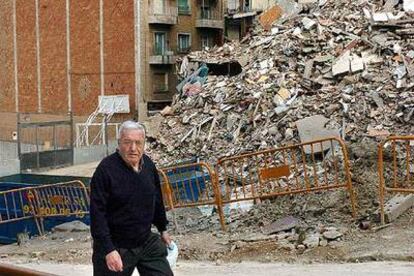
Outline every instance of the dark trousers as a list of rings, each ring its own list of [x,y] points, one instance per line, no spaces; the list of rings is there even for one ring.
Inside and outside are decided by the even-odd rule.
[[[172,276],[173,273],[166,258],[167,254],[167,248],[160,238],[159,234],[151,233],[143,245],[136,248],[130,249],[121,248],[117,249],[121,257],[123,264],[123,272],[114,272],[109,270],[106,263],[105,254],[99,247],[99,245],[94,244],[93,249],[93,254],[92,259],[94,276],[131,276],[135,268],[137,268],[140,276]]]

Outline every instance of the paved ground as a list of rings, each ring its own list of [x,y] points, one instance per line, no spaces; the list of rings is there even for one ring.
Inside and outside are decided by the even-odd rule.
[[[100,161],[96,161],[98,162],[94,162],[78,165],[56,169],[50,170],[45,172],[41,172],[41,174],[53,175],[68,176],[78,176],[91,177]]]
[[[216,265],[212,263],[202,262],[181,262],[175,270],[175,276],[192,276],[197,275],[201,276],[234,275],[242,276],[261,275],[265,275],[269,276],[274,275],[295,276],[293,275],[316,276],[328,276],[340,275],[355,276],[359,275],[363,276],[374,275],[378,276],[387,275],[409,276],[413,275],[414,269],[414,263],[402,262],[376,262],[353,264],[314,264],[310,265],[294,264],[295,265],[276,263],[272,264],[252,263],[245,262],[236,264],[230,264]],[[85,265],[33,263],[19,265],[22,266],[59,275],[68,275],[69,270],[71,276],[86,276],[92,275],[92,267],[89,265]],[[139,274],[135,272],[134,276]]]

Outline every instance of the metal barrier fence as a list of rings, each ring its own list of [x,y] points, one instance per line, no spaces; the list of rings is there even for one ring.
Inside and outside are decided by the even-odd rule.
[[[24,188],[13,189],[5,191],[0,191],[0,225],[5,223],[32,218],[34,217],[30,211],[30,206],[28,197],[28,193],[32,187],[26,187]]]
[[[213,170],[205,163],[201,162],[197,163],[188,164],[165,168],[159,170],[161,177],[163,198],[168,209],[173,209],[177,208],[201,206],[206,205],[215,205],[218,210],[222,227],[224,227],[224,218],[223,211],[215,174]]]
[[[220,218],[221,226],[225,229],[223,205],[235,202],[274,197],[283,195],[315,192],[343,188],[349,192],[352,215],[356,217],[356,203],[351,180],[348,157],[346,147],[343,141],[337,138],[329,138],[301,144],[256,152],[220,159],[214,172],[206,163],[197,163],[161,169],[160,174],[163,180],[162,191],[168,209],[206,205],[216,205]]]
[[[381,224],[385,223],[385,212],[384,208],[386,193],[414,193],[414,136],[396,136],[392,137],[389,137],[380,144],[378,150],[378,168],[380,181],[379,190],[381,220]]]
[[[40,235],[44,234],[44,229],[43,220],[45,217],[68,216],[74,215],[81,217],[89,213],[89,197],[85,185],[79,181],[70,182],[46,185],[26,187],[22,188],[9,190],[0,192],[0,224],[21,220],[34,218]]]
[[[39,186],[31,189],[28,193],[31,211],[36,220],[38,221],[41,228],[41,234],[44,234],[43,218],[47,217],[66,216],[72,216],[74,215],[80,218],[84,217],[87,214],[89,214],[89,197],[88,192],[84,184],[79,181],[71,181],[71,182],[52,184]]]
[[[356,217],[356,204],[350,174],[348,157],[346,147],[342,140],[335,138],[329,138],[305,143],[230,157],[219,160],[216,167],[223,204],[239,201],[273,197],[290,194],[305,193],[342,188],[348,189],[352,214]]]
[[[217,203],[215,198],[217,190],[215,183],[213,170],[206,164],[201,162],[202,163],[197,163],[189,164],[166,168],[160,170],[167,185],[163,185],[164,192],[169,196],[166,197],[169,207],[175,208],[195,206],[209,204],[213,204]]]

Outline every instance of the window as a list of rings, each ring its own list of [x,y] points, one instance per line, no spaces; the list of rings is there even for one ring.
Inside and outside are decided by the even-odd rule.
[[[202,34],[201,37],[201,47],[203,51],[206,47],[207,48],[211,47],[212,43],[212,38],[208,35],[206,34]]]
[[[165,55],[166,49],[166,33],[162,32],[155,32],[154,35],[154,54],[157,55]]]
[[[156,93],[162,93],[167,92],[169,91],[168,82],[168,73],[164,72],[155,72],[153,76],[153,91]]]
[[[191,47],[191,45],[190,34],[185,34],[181,33],[179,34],[178,35],[178,40],[177,51],[181,53],[187,53],[190,51]]]
[[[154,6],[154,14],[164,14],[166,9],[165,2],[165,0],[154,0],[153,4]]]
[[[188,0],[178,0],[178,13],[181,14],[190,14],[190,8],[188,2]]]
[[[201,19],[212,19],[212,14],[210,6],[209,7],[207,3],[203,6],[201,6]]]

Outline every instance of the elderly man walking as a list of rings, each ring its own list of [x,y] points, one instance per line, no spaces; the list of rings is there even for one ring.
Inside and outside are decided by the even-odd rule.
[[[103,159],[97,168],[91,181],[91,201],[90,205],[91,225],[91,232],[93,240],[93,254],[92,258],[94,271],[94,276],[113,275],[132,275],[136,266],[141,276],[152,275],[173,275],[167,259],[167,245],[171,243],[171,239],[166,231],[167,221],[161,193],[160,182],[156,166],[144,152],[146,129],[139,123],[132,121],[126,121],[120,126],[118,148],[116,152]],[[161,234],[153,233],[150,228],[153,223]]]

